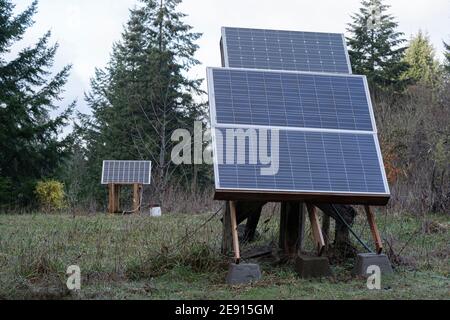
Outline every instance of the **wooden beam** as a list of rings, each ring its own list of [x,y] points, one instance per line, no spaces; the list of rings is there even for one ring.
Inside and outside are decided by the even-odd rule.
[[[281,204],[280,233],[279,246],[282,251],[284,256],[290,258],[294,258],[301,253],[304,235],[305,218],[304,209],[304,204],[300,202],[284,202]]]
[[[140,197],[141,189],[141,185],[137,184],[134,184],[133,187],[133,209],[132,209],[134,213],[138,213],[138,211],[140,211],[141,204],[140,201],[141,201]]]
[[[337,204],[360,205],[383,206],[387,205],[390,199],[390,195],[383,195],[379,196],[356,194],[340,194],[326,195],[319,193],[278,192],[251,191],[231,190],[226,190],[216,189],[214,199],[221,201],[253,201],[276,202],[301,202],[331,204],[329,203]]]
[[[321,228],[319,224],[317,214],[317,210],[315,206],[308,204],[307,203],[307,207],[313,235],[316,245],[318,252],[319,257],[323,254],[325,247],[325,243]]]
[[[236,213],[236,204],[233,200],[230,203],[230,209],[231,227],[232,233],[233,245],[235,260],[236,264],[240,264],[240,251],[239,244],[238,229]]]
[[[108,187],[108,210],[109,214],[114,214],[115,212],[115,185],[113,184],[109,184]]]
[[[370,226],[373,238],[374,238],[376,249],[377,254],[381,254],[383,251],[383,246],[382,241],[376,222],[374,214],[370,206],[365,206],[366,215],[367,215],[368,222]]]
[[[228,256],[232,250],[233,241],[232,240],[231,223],[230,202],[227,200],[225,204],[226,208],[223,217],[222,223],[223,223],[222,247],[222,253],[224,256]]]

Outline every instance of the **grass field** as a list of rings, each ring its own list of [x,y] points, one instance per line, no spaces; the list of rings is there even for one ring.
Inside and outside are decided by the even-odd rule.
[[[446,299],[450,298],[449,264],[450,242],[448,216],[429,216],[426,223],[421,219],[409,216],[382,216],[379,220],[380,227],[392,250],[395,267],[395,275],[382,278],[382,291],[368,291],[365,279],[355,279],[350,276],[353,261],[333,266],[334,278],[318,280],[302,280],[297,277],[291,264],[277,265],[270,261],[260,262],[263,272],[263,280],[256,284],[232,287],[224,285],[229,260],[219,255],[221,225],[218,217],[196,232],[209,215],[170,215],[160,218],[132,216],[128,217],[99,215],[72,217],[68,215],[0,215],[0,299]],[[80,265],[82,276],[82,290],[76,293],[69,292],[66,288],[66,268],[71,265]],[[260,244],[276,239],[278,220],[276,215],[269,223],[262,224]]]

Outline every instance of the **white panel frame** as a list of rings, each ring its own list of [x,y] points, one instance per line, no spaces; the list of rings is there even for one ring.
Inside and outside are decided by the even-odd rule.
[[[349,71],[349,74],[353,74],[353,72],[350,58],[348,50],[347,42],[345,36],[345,34],[342,34],[342,38],[345,52],[347,63]]]
[[[334,195],[338,194],[359,195],[365,196],[369,195],[380,196],[389,196],[391,195],[378,137],[378,134],[370,92],[366,76],[350,74],[336,73],[330,73],[299,71],[282,71],[261,69],[241,68],[225,68],[209,67],[207,70],[207,77],[211,124],[211,131],[213,147],[213,154],[215,181],[216,190],[224,191],[231,190],[229,191],[274,192],[291,192],[307,194],[313,194],[320,193],[324,195]],[[313,190],[291,190],[269,189],[227,188],[222,188],[220,184],[219,165],[216,158],[217,153],[216,128],[235,128],[239,129],[252,128],[267,128],[283,130],[318,132],[330,132],[348,134],[368,134],[372,135],[375,143],[378,159],[386,193],[352,192],[336,192]],[[288,73],[298,74],[321,75],[340,77],[353,77],[363,79],[373,131],[363,131],[351,130],[289,127],[281,127],[250,125],[217,123],[214,84],[214,70],[229,70],[255,72]]]
[[[227,27],[222,27],[221,34],[222,32],[222,43],[223,49],[222,47],[224,58],[224,63],[226,68],[230,67],[229,66],[228,50],[227,45],[227,40],[226,31]]]
[[[207,68],[207,82],[209,101],[210,111],[211,129],[211,133],[213,156],[213,160],[215,180],[215,186],[216,190],[220,188],[219,167],[217,160],[217,156],[218,152],[217,152],[216,129],[217,125],[216,110],[215,100],[214,79],[213,72],[216,68]]]
[[[134,184],[136,183],[146,185],[151,185],[151,181],[152,163],[151,161],[139,160],[103,160],[101,184],[103,185],[107,185],[111,183],[118,184]],[[128,182],[127,180],[126,182],[124,177],[124,181],[112,182],[106,182],[105,179],[105,167],[106,163],[137,163],[144,164],[148,163],[149,165],[149,170],[148,183],[145,183],[130,181],[128,176]]]

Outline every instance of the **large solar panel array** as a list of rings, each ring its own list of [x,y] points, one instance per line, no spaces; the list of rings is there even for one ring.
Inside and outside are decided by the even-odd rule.
[[[151,181],[151,161],[119,161],[107,160],[103,162],[102,179],[102,184],[138,184],[149,185]]]
[[[352,74],[344,39],[341,35],[248,29],[224,28],[222,38],[223,68],[208,68],[208,81],[215,162],[216,198],[226,200],[236,200],[227,197],[236,197],[236,192],[244,194],[264,194],[264,200],[274,200],[271,195],[290,194],[301,196],[314,196],[317,201],[326,196],[340,197],[339,201],[346,203],[358,201],[369,205],[371,200],[379,204],[387,202],[390,194],[380,149],[375,121],[366,78]],[[279,167],[274,175],[263,175],[261,170],[269,166],[254,156],[260,154],[260,144],[250,144],[252,132],[257,136],[262,134],[262,130],[276,130],[279,136]],[[237,147],[240,141],[234,135],[237,129],[246,133],[243,146]],[[300,64],[298,57],[309,54]],[[230,143],[236,147],[230,152]],[[272,141],[268,139],[268,151]],[[246,162],[235,161],[238,157]]]
[[[221,43],[224,66],[234,68],[247,68],[279,70],[321,72],[352,73],[344,35],[335,33],[323,33],[290,31],[232,28],[224,27],[222,31],[222,39]]]

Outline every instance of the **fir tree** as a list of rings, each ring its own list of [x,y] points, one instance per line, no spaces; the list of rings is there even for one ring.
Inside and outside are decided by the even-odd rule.
[[[181,0],[141,0],[142,5],[130,11],[130,17],[122,36],[122,40],[114,45],[112,57],[106,70],[98,70],[92,82],[92,88],[86,99],[92,109],[93,117],[89,119],[84,119],[86,138],[88,142],[88,152],[91,163],[89,167],[100,169],[101,159],[144,159],[153,161],[153,185],[160,193],[166,188],[174,173],[187,168],[174,167],[170,160],[170,151],[173,145],[171,135],[175,129],[193,127],[194,120],[200,119],[204,113],[204,107],[195,101],[195,97],[202,94],[200,87],[202,80],[191,79],[186,76],[191,67],[200,63],[193,57],[198,47],[195,42],[201,35],[192,31],[192,27],[183,22],[184,15],[176,10]],[[192,173],[179,172],[181,176]]]
[[[417,35],[411,39],[409,46],[405,53],[405,62],[409,65],[408,70],[403,74],[404,79],[408,79],[416,83],[422,83],[433,86],[438,81],[440,70],[439,62],[435,59],[435,51],[430,41],[428,36],[421,31]]]
[[[358,14],[357,13],[352,16],[353,22],[349,24],[348,32],[349,32],[348,42],[350,49],[350,56],[353,68],[355,73],[367,75],[369,81],[374,87],[384,89],[388,88],[401,89],[406,82],[400,79],[407,68],[407,64],[403,60],[404,53],[407,48],[401,45],[406,41],[403,37],[403,33],[397,31],[398,24],[393,16],[387,14],[388,5],[383,4],[381,0],[364,0]]]
[[[14,58],[8,59],[12,45],[21,40],[25,32],[33,23],[32,18],[37,10],[37,1],[33,2],[26,10],[16,16],[13,15],[14,6],[10,0],[0,0],[0,150],[0,172],[1,180],[8,183],[8,189],[14,194],[14,198],[3,197],[0,202],[9,203],[12,199],[17,203],[24,204],[33,198],[33,189],[35,181],[53,175],[62,160],[62,156],[68,151],[69,138],[62,140],[58,140],[58,134],[66,124],[73,108],[73,104],[60,115],[52,120],[50,112],[58,108],[55,103],[60,99],[60,95],[69,75],[70,66],[66,66],[58,73],[52,77],[50,72],[58,45],[49,45],[50,37],[49,31],[34,45],[23,49]]]
[[[445,50],[444,55],[446,60],[444,66],[445,69],[448,74],[450,74],[450,44],[448,44],[445,42],[444,41],[444,46]]]

